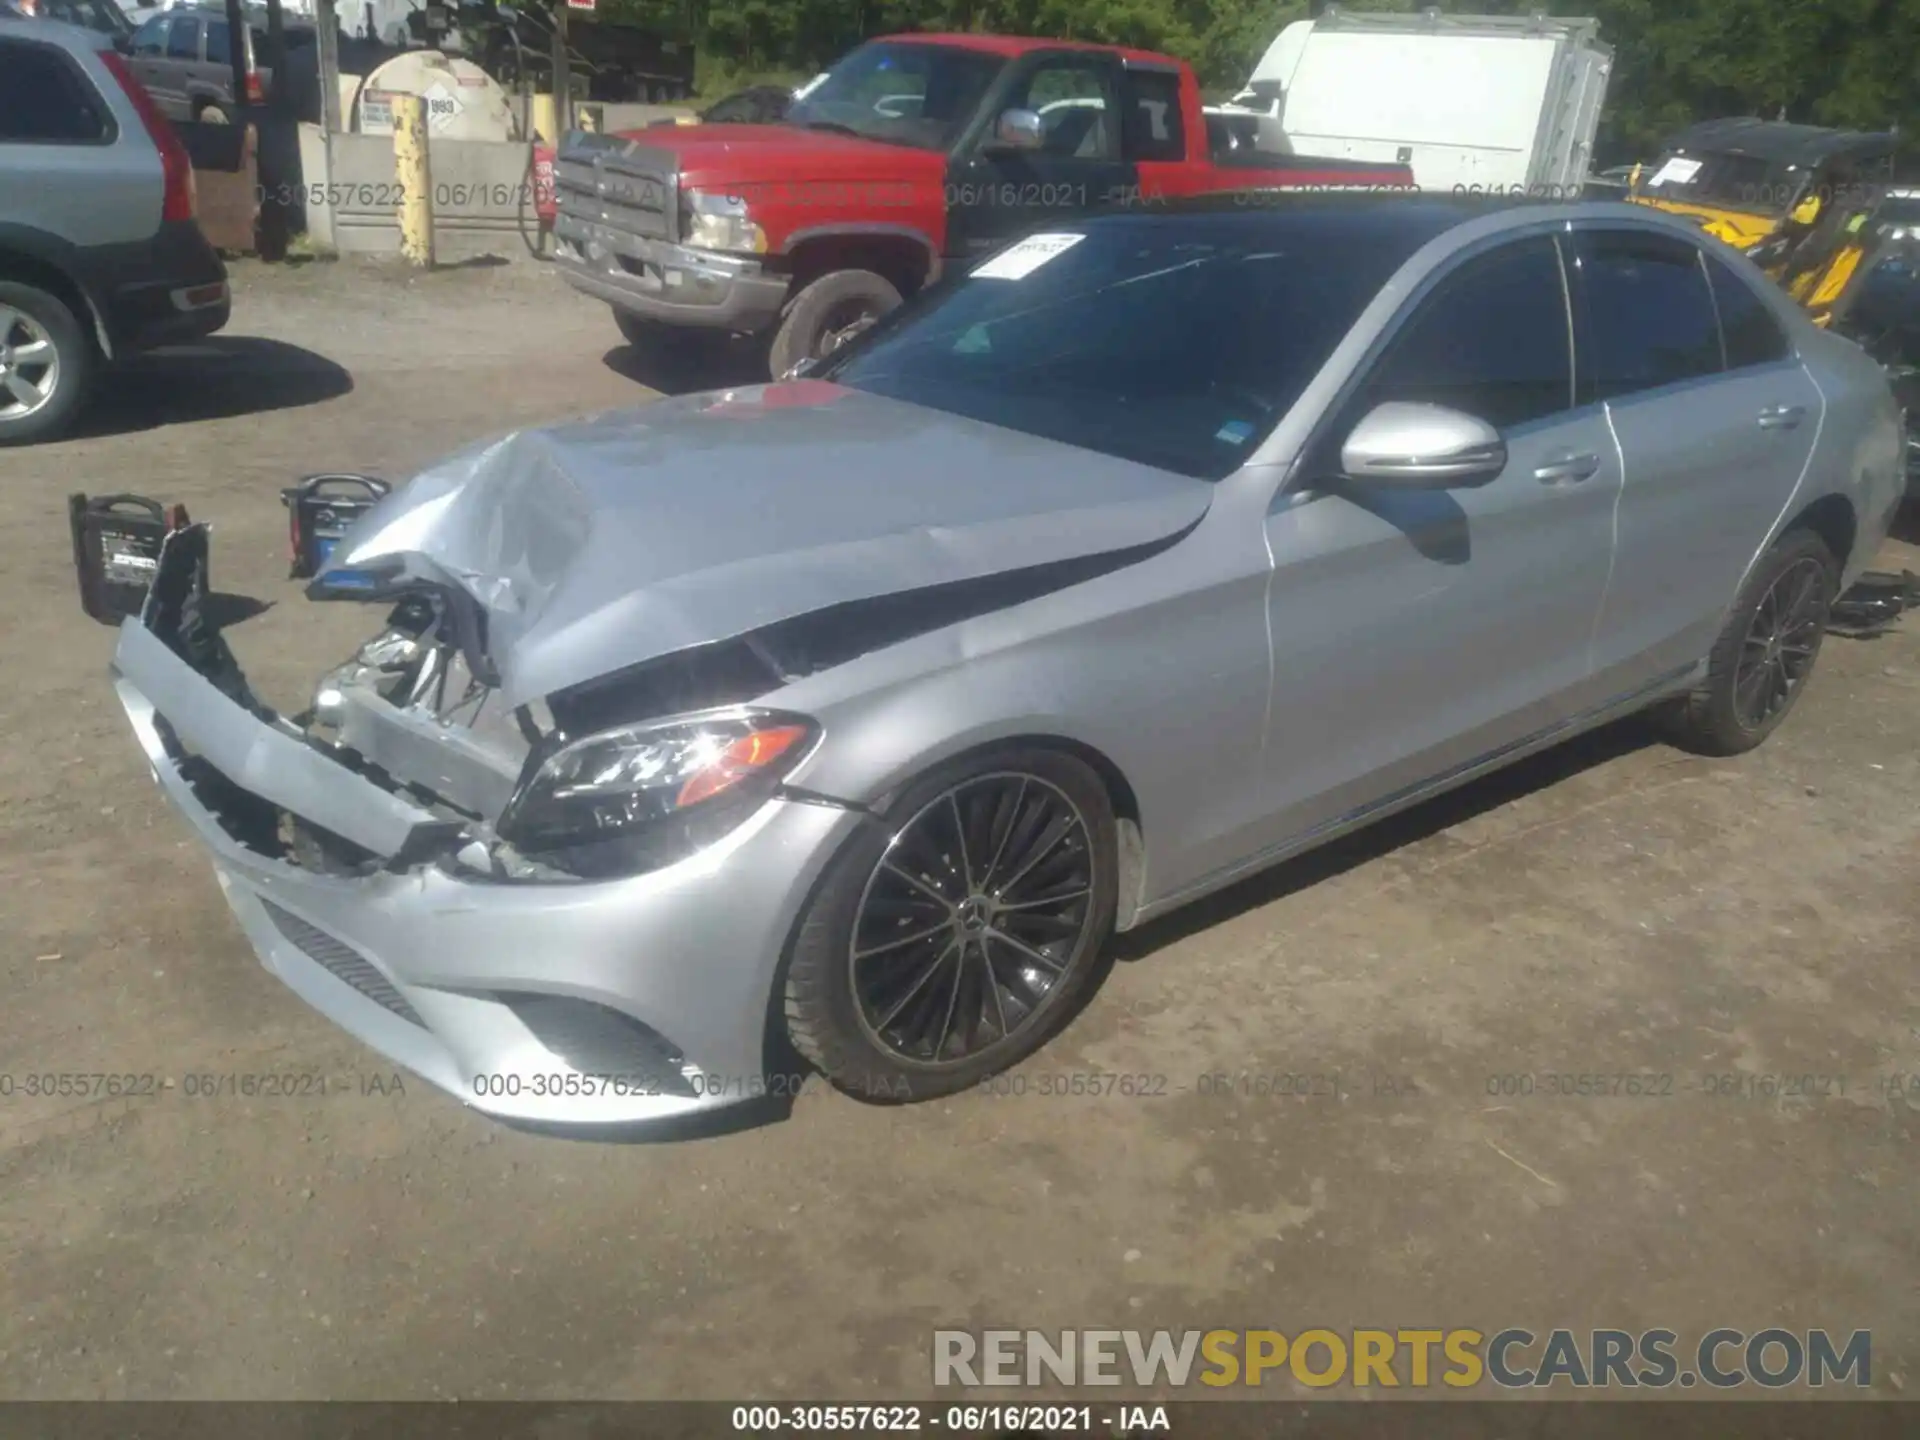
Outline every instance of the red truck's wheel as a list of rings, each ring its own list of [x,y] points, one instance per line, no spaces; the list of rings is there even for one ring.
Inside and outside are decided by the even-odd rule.
[[[790,302],[770,348],[770,370],[777,379],[803,360],[823,357],[901,303],[901,293],[884,277],[868,270],[848,269],[826,273],[806,284]]]

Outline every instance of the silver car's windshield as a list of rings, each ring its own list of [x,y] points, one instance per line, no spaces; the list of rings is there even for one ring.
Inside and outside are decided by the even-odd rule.
[[[821,375],[838,383],[1200,478],[1219,479],[1233,472],[1285,414],[1372,297],[1423,238],[1393,224],[1361,223],[1312,212],[1284,215],[1258,206],[1220,214],[1113,217],[1023,241],[896,312]]]

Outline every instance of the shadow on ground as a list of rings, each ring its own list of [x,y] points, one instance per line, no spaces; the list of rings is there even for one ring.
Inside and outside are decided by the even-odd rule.
[[[766,341],[745,337],[722,337],[688,333],[669,334],[665,346],[621,345],[607,352],[602,361],[616,373],[668,396],[765,383],[769,379]]]
[[[221,419],[317,404],[349,393],[354,388],[350,373],[335,362],[302,347],[258,337],[216,336],[186,345],[172,346],[130,357],[102,375],[96,397],[70,438],[86,439],[199,421]]]
[[[214,591],[207,594],[203,607],[207,623],[217,630],[243,623],[273,608],[273,602],[238,593]]]
[[[1194,934],[1328,880],[1593,768],[1632,753],[1656,741],[1654,729],[1643,717],[1633,717],[1587,733],[1259,873],[1169,915],[1114,937],[1113,958],[1122,963],[1142,960]]]

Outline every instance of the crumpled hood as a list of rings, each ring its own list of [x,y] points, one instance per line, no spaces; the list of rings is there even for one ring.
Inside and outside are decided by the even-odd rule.
[[[488,650],[509,704],[523,703],[642,661],[836,604],[1110,552],[1166,539],[1194,523],[1207,509],[1214,487],[1200,481],[823,382],[805,380],[675,399],[553,427],[522,431],[466,450],[425,471],[363,517],[335,551],[326,571],[398,562],[407,576],[467,590],[488,612]]]

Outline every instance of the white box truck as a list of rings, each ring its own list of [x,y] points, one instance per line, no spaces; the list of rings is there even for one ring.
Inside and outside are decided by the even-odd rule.
[[[1259,115],[1259,149],[1409,164],[1421,189],[1576,196],[1585,184],[1613,57],[1592,18],[1451,15],[1432,9],[1417,13],[1349,13],[1330,5],[1321,17],[1288,24],[1255,67],[1245,89],[1214,115]]]

